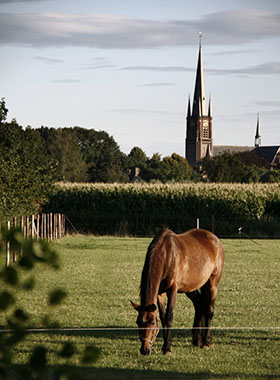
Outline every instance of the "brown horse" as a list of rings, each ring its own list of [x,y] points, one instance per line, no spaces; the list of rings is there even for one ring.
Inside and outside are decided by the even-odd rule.
[[[192,332],[192,340],[194,345],[206,348],[210,346],[210,323],[214,313],[214,305],[217,294],[217,289],[222,273],[225,255],[223,246],[219,239],[209,231],[198,229],[193,229],[182,234],[175,234],[170,230],[166,229],[156,235],[148,248],[142,274],[140,290],[141,304],[138,305],[131,301],[132,305],[138,312],[137,322],[141,344],[140,352],[144,355],[151,354],[153,344],[159,331],[157,315],[157,303],[163,330],[163,354],[171,353],[171,329],[177,293],[184,293],[192,300],[195,310],[195,314]],[[166,310],[164,293],[166,293],[168,300]]]

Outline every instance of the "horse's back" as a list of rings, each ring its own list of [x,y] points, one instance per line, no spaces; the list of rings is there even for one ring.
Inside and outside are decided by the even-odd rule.
[[[224,249],[218,237],[209,231],[201,229],[193,229],[181,234],[173,234],[173,238],[177,249],[176,255],[177,257],[178,271],[177,275],[179,287],[182,287],[181,291],[185,291],[189,292],[199,288],[207,281],[210,276],[216,276],[220,278],[222,272],[224,260]]]

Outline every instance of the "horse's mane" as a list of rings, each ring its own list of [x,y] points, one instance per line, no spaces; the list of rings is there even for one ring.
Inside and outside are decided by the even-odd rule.
[[[166,228],[164,229],[159,231],[154,238],[148,247],[144,265],[142,272],[140,288],[140,293],[141,305],[145,307],[147,291],[148,292],[149,291],[150,269],[153,257],[156,251],[156,250],[160,245],[168,233],[172,232],[168,229]]]

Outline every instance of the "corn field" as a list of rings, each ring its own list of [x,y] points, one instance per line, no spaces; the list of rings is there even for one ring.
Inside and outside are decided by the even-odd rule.
[[[240,231],[251,236],[280,237],[280,184],[143,184],[76,184],[58,183],[43,212],[64,213],[68,217],[79,232],[89,232],[97,234],[140,235],[153,235],[157,228],[168,227],[178,233],[196,226],[196,219],[200,218],[200,227],[212,230],[220,236],[237,236]]]

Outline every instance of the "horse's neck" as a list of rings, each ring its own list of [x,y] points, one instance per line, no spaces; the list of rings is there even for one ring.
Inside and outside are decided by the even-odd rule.
[[[155,260],[152,265],[147,274],[145,294],[145,296],[143,300],[144,306],[147,306],[153,304],[157,304],[157,298],[161,281],[162,281],[162,275],[163,263],[160,259],[159,261]]]

